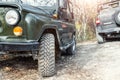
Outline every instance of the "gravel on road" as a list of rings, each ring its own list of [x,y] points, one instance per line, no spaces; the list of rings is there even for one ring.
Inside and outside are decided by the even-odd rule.
[[[56,62],[57,73],[56,75],[52,77],[45,78],[42,80],[120,80],[120,42],[118,41],[114,42],[109,42],[102,44],[98,44],[95,42],[91,42],[79,43],[77,46],[77,52],[75,55],[71,56],[62,56],[61,59]],[[37,69],[37,61],[35,61],[31,58],[24,58],[18,57],[20,58],[15,58],[10,60],[0,61],[0,68],[1,72],[0,73],[0,77],[2,74],[2,78],[0,78],[0,80],[38,80]]]

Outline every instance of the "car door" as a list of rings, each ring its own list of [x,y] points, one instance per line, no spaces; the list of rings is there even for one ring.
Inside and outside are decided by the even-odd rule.
[[[75,34],[75,27],[73,17],[73,8],[72,10],[73,6],[72,8],[72,3],[67,0],[62,0],[64,1],[60,0],[60,11],[59,15],[60,15],[59,19],[61,20],[61,26],[63,30],[61,41],[62,41],[63,45],[65,45],[65,46],[71,43],[72,43],[74,32]]]

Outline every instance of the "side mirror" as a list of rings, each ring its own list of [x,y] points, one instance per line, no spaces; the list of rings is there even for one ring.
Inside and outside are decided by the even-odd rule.
[[[67,9],[67,0],[59,0],[59,7],[62,9]]]

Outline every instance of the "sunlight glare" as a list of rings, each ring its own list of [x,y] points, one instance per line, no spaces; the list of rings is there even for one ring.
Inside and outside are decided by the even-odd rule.
[[[93,4],[97,3],[97,0],[84,0],[85,2],[92,5]]]

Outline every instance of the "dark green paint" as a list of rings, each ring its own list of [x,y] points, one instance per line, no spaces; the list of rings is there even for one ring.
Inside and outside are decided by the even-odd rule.
[[[28,5],[23,4],[19,3],[0,3],[0,21],[2,24],[2,25],[0,24],[0,30],[2,26],[3,30],[4,31],[0,32],[0,42],[11,42],[15,43],[24,42],[28,43],[29,42],[38,42],[41,37],[43,33],[46,29],[54,29],[56,32],[58,40],[60,47],[68,46],[69,47],[68,45],[72,43],[73,39],[73,35],[75,35],[75,28],[74,24],[73,24],[70,22],[57,19],[53,19],[52,17],[52,13],[54,10],[56,14],[58,14],[59,6],[58,2],[57,5],[57,6],[53,8],[39,8]],[[14,26],[9,26],[11,25],[6,24],[5,19],[5,15],[8,10],[11,10],[9,9],[14,9],[20,12],[21,19],[19,23],[18,24]],[[19,37],[17,37],[13,34],[13,30],[15,26],[21,26],[23,29],[23,35]],[[64,28],[62,27],[62,25],[66,25],[68,27]]]

